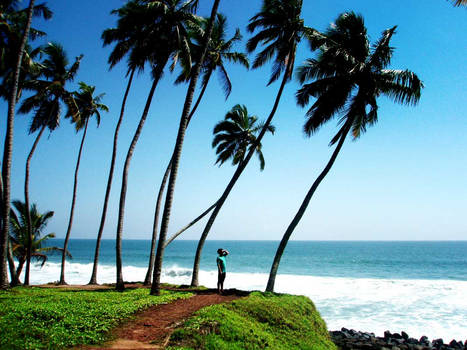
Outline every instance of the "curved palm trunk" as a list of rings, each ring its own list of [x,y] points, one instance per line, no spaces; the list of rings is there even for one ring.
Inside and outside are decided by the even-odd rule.
[[[15,264],[11,246],[11,242],[9,240],[8,245],[8,249],[7,256],[10,273],[10,281],[11,279],[10,286],[12,287],[16,286],[20,284],[19,279],[19,274],[18,276],[17,271],[15,268]]]
[[[211,36],[214,22],[217,12],[220,0],[214,0],[210,17],[205,34],[203,45],[203,51],[199,61],[196,65],[192,74],[184,105],[173,156],[173,160],[168,185],[166,198],[161,226],[161,230],[158,242],[151,292],[152,295],[160,295],[160,281],[163,256],[165,248],[165,242],[169,223],[174,191],[182,149],[185,134],[193,98],[200,72],[201,66],[207,51],[209,40]]]
[[[206,225],[201,236],[198,244],[193,267],[191,286],[198,286],[199,282],[199,272],[202,250],[207,237],[217,216],[229,194],[253,155],[258,144],[259,145],[267,130],[276,112],[285,86],[293,69],[293,60],[289,60],[287,67],[285,72],[272,109],[262,129],[255,142],[251,147],[246,157],[239,165],[219,200]]]
[[[19,282],[15,267],[15,263],[12,251],[10,237],[8,237],[7,248],[7,256],[8,264],[10,272],[10,286],[13,287],[19,284]],[[3,192],[3,183],[1,175],[0,177],[0,207],[2,206]]]
[[[106,218],[108,203],[112,184],[117,148],[119,130],[122,122],[125,108],[126,102],[132,82],[135,70],[133,69],[130,74],[130,75],[126,90],[123,98],[120,115],[118,120],[114,134],[113,147],[110,167],[106,191],[104,201],[100,224],[97,237],[96,244],[92,275],[89,284],[93,285],[97,284],[97,271],[99,255],[101,241]]]
[[[122,273],[122,262],[121,251],[122,235],[124,219],[124,214],[127,186],[128,174],[132,156],[136,145],[147,117],[154,93],[156,87],[162,74],[163,69],[168,58],[164,61],[164,65],[157,65],[156,70],[154,73],[154,80],[149,93],[143,113],[129,148],[126,158],[123,171],[122,179],[122,183],[119,206],[119,212],[116,239],[116,272],[117,274],[116,289],[120,291],[124,291],[124,283]]]
[[[9,287],[7,268],[7,251],[9,231],[11,191],[11,168],[13,144],[14,121],[20,71],[23,54],[24,49],[28,38],[32,20],[33,10],[35,0],[30,0],[27,12],[27,22],[18,52],[16,63],[12,90],[10,96],[8,104],[8,111],[3,160],[2,169],[3,186],[2,225],[0,233],[0,289],[5,289]]]
[[[18,268],[17,269],[15,273],[16,275],[16,279],[13,281],[12,279],[12,287],[20,284],[19,278],[20,278],[22,271],[23,268],[25,263],[26,263],[26,258],[19,260]]]
[[[151,243],[150,254],[148,269],[144,281],[144,285],[150,285],[152,281],[152,277],[154,264],[155,260],[155,247],[157,236],[157,229],[159,221],[160,208],[162,202],[163,194],[167,181],[172,163],[173,155],[167,167],[165,172],[160,186],[156,203],[154,219],[153,226],[153,230]],[[212,71],[211,69],[208,73],[207,81],[204,85],[196,102],[188,118],[187,127],[202,98],[207,87]],[[183,231],[179,233],[180,235]]]
[[[40,130],[34,142],[30,152],[27,158],[25,172],[25,180],[24,189],[26,212],[26,217],[28,234],[27,249],[27,255],[26,272],[25,276],[24,285],[29,285],[30,270],[31,256],[31,247],[33,238],[32,235],[31,220],[30,213],[29,190],[30,163],[38,143],[46,127],[44,124]]]
[[[328,173],[333,165],[341,149],[350,128],[352,120],[349,120],[330,159],[325,168],[316,179],[304,199],[298,211],[286,231],[282,239],[276,252],[274,260],[271,269],[266,289],[266,292],[273,292],[274,288],[275,280],[281,258],[290,237],[299,222],[304,214],[311,199],[315,191],[321,182]]]
[[[181,234],[195,224],[210,212],[217,204],[217,202],[216,202],[207,209],[200,215],[184,227],[180,230],[171,236],[165,243],[165,247],[166,247]]]
[[[143,285],[147,286],[151,285],[152,281],[152,276],[155,259],[155,248],[157,236],[157,228],[159,220],[159,216],[162,199],[165,188],[170,172],[173,156],[170,160],[165,172],[160,186],[156,203],[154,219],[153,226],[153,230],[151,244],[149,262],[148,268]]]
[[[67,230],[62,254],[61,269],[59,285],[66,285],[65,276],[65,269],[66,255],[69,239],[71,232],[74,214],[74,210],[76,201],[76,197],[78,180],[78,176],[81,156],[84,143],[87,131],[89,119],[87,119],[85,125],[84,131],[79,150],[75,171],[74,178],[74,182],[72,200],[70,212],[70,216]]]

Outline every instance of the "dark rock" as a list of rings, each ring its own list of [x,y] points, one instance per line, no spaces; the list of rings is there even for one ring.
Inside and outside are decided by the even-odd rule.
[[[388,330],[384,332],[384,339],[386,339],[386,340],[391,338],[392,335],[390,331],[388,331]]]
[[[398,333],[393,333],[392,336],[393,339],[403,339],[401,335]]]
[[[406,340],[409,338],[408,334],[406,332],[402,331],[401,334],[402,338]]]

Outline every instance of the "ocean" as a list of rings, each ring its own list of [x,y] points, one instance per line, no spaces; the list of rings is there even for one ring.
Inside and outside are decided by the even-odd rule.
[[[425,335],[432,339],[438,338],[463,340],[467,339],[467,241],[443,242],[303,241],[290,241],[283,256],[274,289],[278,292],[305,295],[311,298],[327,324],[329,330],[337,330],[342,327],[375,333],[379,337],[386,330],[393,332],[405,331],[412,337],[418,338]],[[228,250],[226,287],[247,290],[265,290],[271,264],[278,245],[277,241],[207,241],[204,248],[199,280],[202,285],[215,289],[217,280],[216,249],[223,248]],[[197,241],[180,240],[172,243],[166,250],[162,278],[162,282],[181,284],[190,284],[191,272]],[[71,239],[69,249],[74,258],[67,262],[66,279],[69,284],[85,284],[89,282],[96,240]],[[123,276],[125,281],[143,281],[147,269],[150,241],[142,240],[123,240]],[[115,282],[115,240],[103,240],[98,275],[98,283]],[[51,255],[44,267],[34,264],[31,274],[31,284],[39,284],[58,281],[60,272],[60,254]],[[53,239],[50,245],[63,246],[63,240]]]

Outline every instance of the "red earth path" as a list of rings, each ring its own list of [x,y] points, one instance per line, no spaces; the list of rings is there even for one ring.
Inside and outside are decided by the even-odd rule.
[[[115,329],[113,333],[114,340],[99,347],[82,347],[77,349],[163,349],[167,344],[171,334],[176,327],[198,310],[202,308],[210,305],[228,302],[245,295],[246,293],[234,290],[228,290],[224,295],[220,295],[212,290],[199,291],[186,289],[196,294],[187,299],[180,299],[168,304],[157,305],[149,308],[136,314],[135,318],[123,324]]]

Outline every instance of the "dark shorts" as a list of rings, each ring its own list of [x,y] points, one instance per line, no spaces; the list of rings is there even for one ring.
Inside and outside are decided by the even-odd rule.
[[[226,275],[226,273],[224,272],[222,273],[218,273],[218,283],[223,283],[225,279]]]

